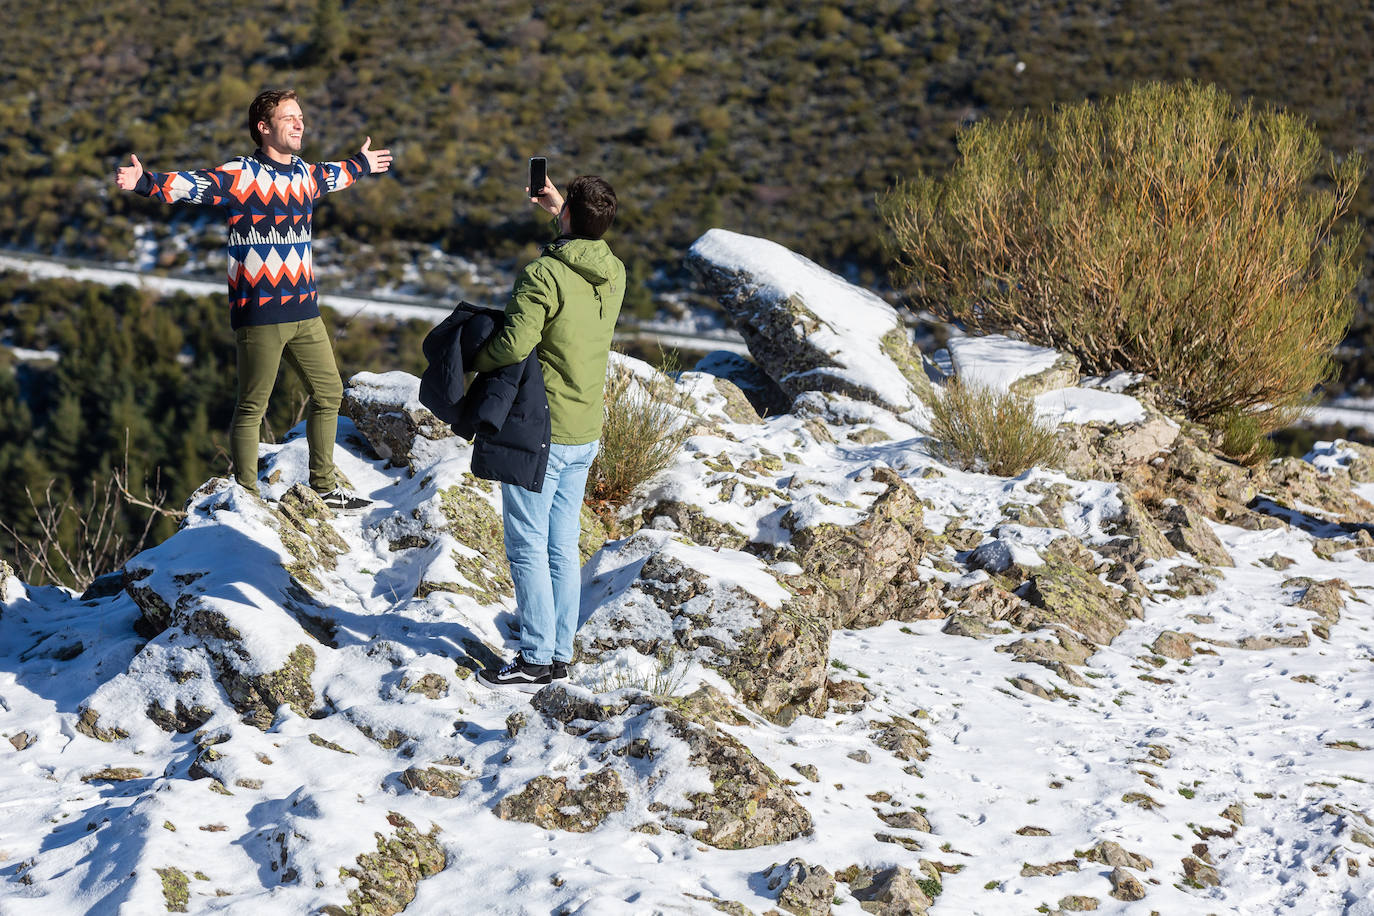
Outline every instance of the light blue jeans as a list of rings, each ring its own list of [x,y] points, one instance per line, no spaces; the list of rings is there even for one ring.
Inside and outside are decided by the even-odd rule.
[[[521,653],[528,664],[548,665],[552,660],[571,661],[580,608],[581,563],[579,553],[581,511],[588,472],[599,447],[599,441],[578,445],[550,444],[548,464],[542,490],[539,494],[515,485],[502,484],[504,542],[515,590],[519,618]]]

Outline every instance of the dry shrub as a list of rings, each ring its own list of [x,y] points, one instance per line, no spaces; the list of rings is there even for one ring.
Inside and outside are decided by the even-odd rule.
[[[893,235],[896,277],[919,304],[979,332],[1000,332],[1073,353],[1090,374],[1124,369],[1149,374],[1173,392],[1187,415],[1219,429],[1222,416],[1247,415],[1260,432],[1272,429],[1334,372],[1330,353],[1345,335],[1353,309],[1351,292],[1359,276],[1358,225],[1342,225],[1364,166],[1358,155],[1328,162],[1330,177],[1314,184],[1324,157],[1319,136],[1301,118],[1277,111],[1238,107],[1219,89],[1193,85],[1148,84],[1099,104],[1085,102],[1042,115],[979,125],[960,135],[958,164],[943,178],[922,177],[894,189],[879,203]]]
[[[665,373],[655,373],[651,380],[637,375],[625,366],[612,363],[609,369],[605,393],[605,416],[600,449],[589,472],[586,497],[588,502],[617,508],[627,503],[635,490],[669,465],[683,446],[689,434],[679,394],[671,379]]]
[[[1032,467],[1056,464],[1062,451],[1052,428],[1037,419],[1034,403],[1027,397],[978,385],[966,385],[955,378],[945,386],[943,394],[930,405],[931,419],[927,433],[934,441],[932,452],[945,463],[958,468],[1008,477],[1015,476]]]

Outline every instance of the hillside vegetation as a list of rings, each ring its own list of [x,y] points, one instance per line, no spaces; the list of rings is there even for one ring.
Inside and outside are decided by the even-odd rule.
[[[885,275],[873,198],[900,177],[952,163],[956,128],[981,119],[1116,93],[1143,79],[1213,83],[1234,97],[1274,103],[1310,119],[1329,148],[1370,152],[1369,99],[1374,93],[1374,13],[1365,2],[1241,0],[1222,8],[1197,0],[990,2],[986,0],[895,0],[818,4],[613,0],[593,7],[569,2],[429,4],[408,0],[383,4],[306,0],[235,3],[233,15],[210,15],[189,0],[169,0],[151,9],[133,0],[77,0],[56,17],[40,5],[11,5],[0,61],[0,149],[9,173],[0,192],[0,242],[124,259],[129,254],[134,223],[168,219],[161,206],[112,193],[113,164],[134,150],[152,169],[211,165],[249,148],[243,113],[256,90],[290,84],[302,92],[310,124],[305,154],[313,159],[347,156],[369,135],[397,152],[393,174],[335,197],[320,215],[321,228],[341,223],[351,240],[436,240],[451,251],[526,256],[543,229],[521,202],[526,156],[547,153],[555,179],[590,170],[610,176],[625,202],[617,242],[641,283],[658,267],[675,269],[686,246],[707,227],[724,225],[778,240],[834,266],[853,265],[867,282]],[[1374,215],[1367,184],[1354,207],[1367,223]]]

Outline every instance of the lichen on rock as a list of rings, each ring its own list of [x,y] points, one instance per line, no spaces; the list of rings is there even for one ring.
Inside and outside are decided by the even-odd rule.
[[[447,857],[437,838],[439,828],[435,824],[428,833],[422,833],[405,816],[389,811],[387,821],[395,830],[390,837],[376,832],[377,852],[360,854],[356,859],[356,867],[345,867],[340,870],[341,877],[357,879],[358,887],[349,892],[349,906],[329,905],[319,911],[328,916],[392,916],[403,911],[415,897],[419,881],[443,870],[447,865]]]
[[[504,551],[504,529],[500,515],[474,478],[440,490],[439,505],[448,534],[463,548],[452,552],[451,558],[465,582],[422,582],[416,595],[421,597],[434,591],[445,591],[469,595],[484,604],[493,604],[513,595],[514,589]]]
[[[498,818],[534,824],[546,829],[557,829],[580,833],[592,831],[610,814],[624,810],[627,796],[617,772],[609,765],[585,777],[577,787],[569,788],[567,776],[552,778],[546,775],[537,776],[519,792],[508,795],[500,800],[492,811]]]

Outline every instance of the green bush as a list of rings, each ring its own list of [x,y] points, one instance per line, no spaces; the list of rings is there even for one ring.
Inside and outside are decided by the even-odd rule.
[[[960,162],[943,178],[920,177],[887,193],[880,206],[893,235],[896,276],[922,305],[979,331],[1007,333],[1073,353],[1092,374],[1124,369],[1147,373],[1173,391],[1188,416],[1215,426],[1225,414],[1248,413],[1261,431],[1273,428],[1333,373],[1332,350],[1344,337],[1353,310],[1351,294],[1359,275],[1359,226],[1339,224],[1352,202],[1364,164],[1357,155],[1330,163],[1330,181],[1319,190],[1311,184],[1323,157],[1319,138],[1300,117],[1236,104],[1213,86],[1155,84],[1141,86],[1101,104],[1086,103],[973,127],[959,137]]]
[[[932,453],[944,463],[962,469],[1010,477],[1038,465],[1052,465],[1060,458],[1061,450],[1052,428],[1037,419],[1035,405],[1028,397],[975,385],[967,385],[955,378],[945,386],[943,394],[930,405],[931,419],[927,433],[933,440]]]
[[[623,367],[613,365],[608,374],[605,396],[605,416],[600,450],[589,472],[586,498],[589,503],[618,508],[628,502],[635,489],[668,466],[690,435],[679,405],[681,399],[667,374],[656,373],[652,380],[646,380]]]

